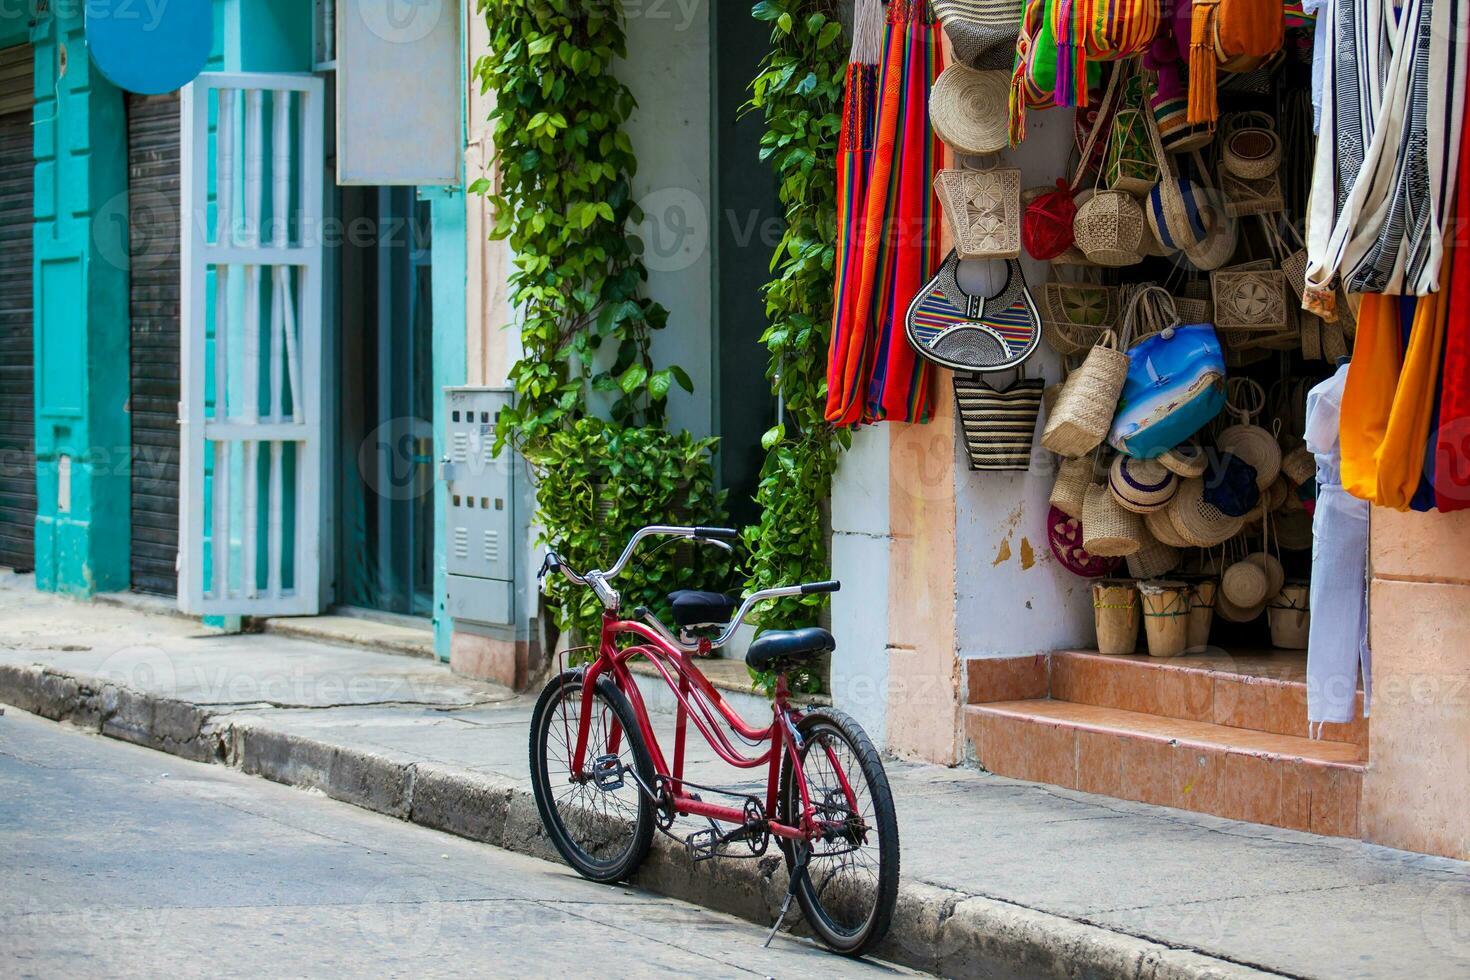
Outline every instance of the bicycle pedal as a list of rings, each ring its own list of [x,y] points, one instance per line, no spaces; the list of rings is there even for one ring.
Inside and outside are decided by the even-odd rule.
[[[603,792],[612,792],[622,789],[625,785],[623,768],[619,756],[615,755],[604,755],[596,758],[593,763],[592,774],[595,785]]]
[[[685,843],[692,862],[697,863],[715,858],[719,855],[721,844],[720,837],[715,829],[691,832],[685,839]]]

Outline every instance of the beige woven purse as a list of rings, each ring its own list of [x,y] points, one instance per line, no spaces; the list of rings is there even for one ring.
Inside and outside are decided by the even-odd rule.
[[[1115,331],[1105,330],[1098,344],[1091,349],[1083,363],[1070,375],[1053,411],[1049,414],[1041,441],[1043,447],[1062,456],[1072,458],[1084,456],[1100,445],[1110,429],[1120,394],[1127,375],[1129,360]]]
[[[955,246],[961,258],[1017,258],[1021,251],[1021,172],[1018,168],[996,168],[981,170],[942,170],[935,178],[935,190],[954,237]]]
[[[1086,282],[1051,281],[1045,285],[1040,306],[1043,339],[1061,356],[1069,357],[1085,353],[1101,338],[1102,331],[1115,327],[1118,314],[1118,291],[1115,287]]]

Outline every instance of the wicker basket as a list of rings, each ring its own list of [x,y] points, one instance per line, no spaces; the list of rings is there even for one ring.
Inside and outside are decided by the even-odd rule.
[[[1088,554],[1103,557],[1123,557],[1136,553],[1141,547],[1144,533],[1141,516],[1123,508],[1118,504],[1106,486],[1094,484],[1085,490],[1082,524],[1083,539],[1082,546]]]
[[[1222,122],[1220,138],[1222,164],[1229,173],[1248,180],[1256,180],[1270,176],[1278,171],[1282,157],[1281,141],[1275,132],[1273,120],[1262,112],[1237,113]]]
[[[1085,490],[1094,483],[1094,468],[1091,459],[1083,457],[1074,459],[1064,459],[1061,464],[1048,502],[1070,518],[1082,518]]]
[[[1137,200],[1127,193],[1116,190],[1100,190],[1078,208],[1073,228],[1076,245],[1090,262],[1110,268],[1136,264],[1143,259],[1143,236],[1148,233],[1144,213]]]
[[[1283,212],[1286,206],[1279,173],[1273,173],[1258,179],[1250,179],[1222,170],[1219,176],[1220,190],[1224,200],[1225,212],[1232,217]]]
[[[1045,285],[1040,308],[1043,338],[1060,356],[1069,357],[1086,352],[1096,344],[1104,331],[1114,326],[1118,316],[1118,296],[1116,287],[1090,283],[1070,283],[1053,281]]]
[[[1216,446],[1219,453],[1233,455],[1248,463],[1255,469],[1257,487],[1264,492],[1281,473],[1282,457],[1280,445],[1272,433],[1251,421],[1265,408],[1266,394],[1259,384],[1248,378],[1237,377],[1229,380],[1227,409],[1238,421],[1222,430],[1216,437]]]
[[[1130,576],[1141,580],[1157,578],[1175,570],[1182,561],[1183,557],[1179,549],[1161,542],[1152,536],[1145,527],[1143,534],[1144,538],[1138,551],[1126,557],[1126,565]]]
[[[1282,262],[1282,270],[1286,278],[1287,284],[1292,290],[1296,297],[1299,305],[1305,294],[1306,269],[1308,258],[1307,249],[1301,248],[1288,255]]]
[[[1102,581],[1093,584],[1092,591],[1098,652],[1109,655],[1128,655],[1136,652],[1139,629],[1141,621],[1138,591],[1132,582]]]
[[[1285,583],[1285,572],[1281,561],[1273,555],[1263,551],[1258,551],[1247,556],[1244,561],[1261,569],[1266,579],[1266,601],[1271,601],[1279,594]]]
[[[1041,441],[1045,449],[1073,459],[1088,454],[1102,442],[1110,428],[1129,365],[1129,357],[1118,349],[1117,336],[1110,330],[1104,332],[1102,341],[1089,352],[1084,363],[1070,375],[1053,411],[1048,417]]]
[[[955,246],[962,258],[1014,258],[1021,254],[1021,171],[1014,168],[995,168],[988,170],[942,170],[935,179],[935,189],[954,236]]]

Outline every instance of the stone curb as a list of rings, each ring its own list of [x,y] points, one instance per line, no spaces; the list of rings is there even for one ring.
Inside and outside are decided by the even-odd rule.
[[[334,799],[436,830],[552,861],[561,862],[543,831],[530,788],[503,778],[336,745],[277,730],[256,719],[233,721],[193,704],[46,667],[0,664],[0,700],[29,713],[198,762],[216,762],[287,785],[315,789]],[[875,953],[886,960],[949,977],[994,980],[1244,980],[1278,975],[1040,911],[918,882],[904,881],[889,937]],[[787,885],[783,863],[775,850],[757,860],[718,860],[692,865],[681,846],[658,834],[651,855],[632,882],[639,887],[766,925],[773,921]]]

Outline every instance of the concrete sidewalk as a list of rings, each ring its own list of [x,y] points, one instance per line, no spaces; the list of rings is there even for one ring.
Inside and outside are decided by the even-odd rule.
[[[1268,975],[1333,978],[1470,976],[1470,865],[1026,783],[974,771],[889,762],[904,849],[901,903],[884,958],[950,976],[1027,977],[1229,978]],[[454,675],[433,662],[266,635],[220,636],[191,621],[41,595],[15,577],[0,580],[0,702],[188,758],[220,762],[403,819],[537,856],[552,857],[529,792],[526,739],[531,701]],[[769,924],[786,886],[777,858],[689,865],[683,850],[660,836],[638,885]],[[689,770],[692,781],[736,785],[741,778],[703,752]]]

